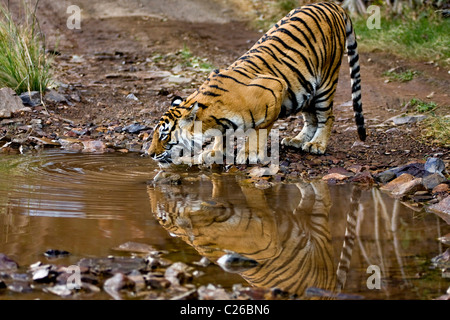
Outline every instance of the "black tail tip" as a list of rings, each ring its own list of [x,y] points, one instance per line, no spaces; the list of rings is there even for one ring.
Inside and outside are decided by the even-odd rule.
[[[361,141],[365,141],[367,136],[365,127],[358,127],[357,130],[359,138]]]

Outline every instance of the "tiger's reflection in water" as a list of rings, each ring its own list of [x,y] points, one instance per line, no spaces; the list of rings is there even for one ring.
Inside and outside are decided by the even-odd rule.
[[[329,215],[331,204],[328,186],[320,181],[310,183],[280,184],[265,190],[261,190],[232,176],[213,177],[210,179],[200,178],[177,185],[148,186],[152,210],[159,223],[172,234],[179,237],[192,246],[202,255],[215,262],[229,250],[258,262],[257,266],[238,273],[249,283],[258,287],[275,288],[302,296],[307,288],[312,287],[335,292],[337,285],[336,273],[337,267],[334,261],[329,222]]]

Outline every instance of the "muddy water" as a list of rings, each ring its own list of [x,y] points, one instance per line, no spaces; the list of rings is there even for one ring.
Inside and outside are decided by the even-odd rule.
[[[321,182],[305,182],[278,184],[265,189],[259,189],[243,176],[216,174],[180,169],[181,184],[148,184],[158,172],[152,161],[135,154],[86,154],[55,151],[33,156],[0,156],[0,250],[24,267],[37,261],[54,263],[42,254],[49,249],[68,250],[72,255],[57,260],[57,264],[70,265],[85,257],[104,257],[116,253],[111,249],[129,241],[145,243],[170,253],[166,257],[173,261],[183,261],[206,273],[196,280],[199,284],[211,282],[229,288],[236,283],[266,287],[276,287],[300,295],[323,296],[331,291],[373,299],[430,299],[442,295],[449,286],[448,280],[442,278],[439,270],[431,269],[430,259],[445,251],[436,238],[450,231],[447,225],[434,215],[423,212],[415,212],[375,189],[361,190],[350,185],[328,185]],[[199,267],[194,264],[204,256],[214,261],[230,251],[257,262],[257,266],[250,268],[228,268],[229,273],[214,265]],[[35,292],[30,297],[48,297],[47,293]]]

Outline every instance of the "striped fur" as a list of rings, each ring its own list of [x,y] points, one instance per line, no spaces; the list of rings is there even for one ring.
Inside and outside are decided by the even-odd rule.
[[[316,181],[311,183],[281,184],[269,190],[260,190],[248,185],[240,185],[232,176],[216,179],[213,175],[210,181],[199,181],[189,184],[182,183],[178,186],[163,185],[155,187],[148,186],[148,190],[152,211],[159,223],[172,235],[179,237],[208,259],[215,262],[227,252],[235,252],[243,257],[257,261],[257,266],[237,271],[241,276],[253,286],[266,288],[276,288],[302,297],[308,288],[319,288],[328,292],[334,292],[337,280],[329,221],[331,204],[328,186],[323,181]]]
[[[170,162],[170,152],[172,145],[177,143],[176,132],[192,132],[194,120],[202,121],[202,130],[219,129],[224,133],[228,129],[266,129],[270,130],[277,119],[302,112],[305,126],[297,136],[284,138],[282,144],[315,154],[324,154],[330,137],[334,118],[332,110],[341,62],[344,52],[347,48],[351,79],[353,107],[359,138],[364,141],[366,136],[362,112],[360,67],[356,39],[350,18],[342,8],[333,3],[324,2],[305,6],[293,10],[270,29],[252,48],[229,67],[222,70],[214,70],[200,88],[185,100],[178,100],[161,119],[155,130],[153,140],[148,152],[155,160]]]

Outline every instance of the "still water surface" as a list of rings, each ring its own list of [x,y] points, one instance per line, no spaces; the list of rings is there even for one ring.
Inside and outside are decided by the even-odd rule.
[[[219,284],[228,289],[236,283],[266,287],[277,287],[303,296],[309,287],[358,295],[371,299],[432,299],[444,294],[450,283],[441,277],[440,271],[431,269],[430,259],[446,250],[436,239],[450,231],[449,227],[435,215],[422,212],[416,212],[375,189],[361,190],[351,185],[328,185],[320,181],[277,184],[265,190],[257,189],[242,176],[178,169],[183,181],[180,185],[153,185],[148,183],[158,172],[153,162],[136,154],[88,154],[52,151],[33,156],[0,155],[0,250],[24,267],[37,261],[48,262],[43,254],[48,249],[68,250],[72,255],[57,262],[68,266],[85,257],[105,257],[115,253],[110,249],[129,241],[144,243],[169,252],[168,258],[175,261],[183,261],[191,265],[204,255],[214,262],[226,252],[232,251],[258,261],[258,267],[233,273],[227,272],[214,265],[202,269],[205,273],[199,282]],[[368,289],[367,281],[374,269],[379,270],[381,277],[379,289]]]

